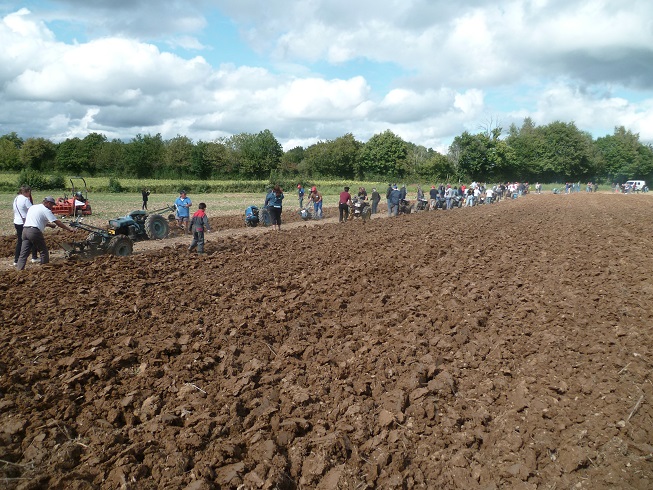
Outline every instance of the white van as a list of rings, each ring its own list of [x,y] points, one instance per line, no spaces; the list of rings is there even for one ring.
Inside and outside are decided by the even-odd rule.
[[[646,185],[645,181],[641,180],[629,180],[624,184],[624,188],[626,192],[633,191],[638,192],[643,190],[646,186]]]

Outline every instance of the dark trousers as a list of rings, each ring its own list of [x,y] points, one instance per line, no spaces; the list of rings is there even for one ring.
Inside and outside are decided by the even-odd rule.
[[[32,250],[36,250],[40,252],[41,256],[41,264],[47,264],[49,261],[49,251],[48,251],[43,233],[38,228],[30,227],[23,227],[22,242],[19,258],[16,266],[17,270],[22,270],[24,269],[29,255]]]
[[[193,238],[189,247],[189,251],[192,251],[197,246],[197,253],[204,253],[204,246],[205,240],[204,235],[204,231],[193,231]]]
[[[17,241],[15,249],[14,263],[18,262],[22,246],[23,239],[22,238],[23,228],[23,224],[18,225],[14,223],[15,229],[16,229]],[[37,251],[34,247],[32,250],[32,258],[36,260],[38,256]]]
[[[282,207],[269,207],[272,220],[272,225],[276,225],[280,226],[281,224]]]
[[[348,204],[344,203],[345,204],[341,203],[339,205],[339,221],[342,222],[347,221],[347,220],[349,213],[349,208]]]

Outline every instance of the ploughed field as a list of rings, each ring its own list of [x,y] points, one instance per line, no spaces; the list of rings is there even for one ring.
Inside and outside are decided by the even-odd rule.
[[[359,489],[386,488],[648,489],[653,487],[653,305],[652,198],[647,195],[530,195],[493,205],[350,223],[312,222],[274,232],[242,233],[242,219],[234,222],[239,232],[207,234],[207,256],[188,255],[185,242],[176,241],[126,258],[102,257],[86,262],[55,261],[48,266],[0,272],[2,314],[0,366],[0,480],[5,488]]]

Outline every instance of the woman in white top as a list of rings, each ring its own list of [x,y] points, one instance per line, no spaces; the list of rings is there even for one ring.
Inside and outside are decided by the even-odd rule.
[[[16,197],[13,202],[14,221],[17,237],[14,260],[14,267],[17,263],[22,245],[22,236],[23,228],[27,213],[27,211],[33,204],[31,193],[31,188],[27,185],[20,186],[20,188]],[[37,250],[33,248],[32,253],[32,263],[38,262]]]

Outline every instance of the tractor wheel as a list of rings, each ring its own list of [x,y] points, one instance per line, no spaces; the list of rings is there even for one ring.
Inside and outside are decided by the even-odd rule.
[[[260,216],[262,222],[265,227],[270,226],[272,223],[272,219],[271,214],[268,208],[264,207],[261,211]]]
[[[152,214],[147,217],[144,224],[145,232],[148,238],[153,240],[166,238],[169,232],[169,224],[163,216],[156,214]]]
[[[368,221],[371,217],[371,208],[367,207],[362,211],[361,215],[363,222],[364,222]]]
[[[107,252],[112,255],[122,257],[131,255],[133,248],[133,243],[130,238],[124,235],[118,235],[112,238],[111,238],[107,246]]]

